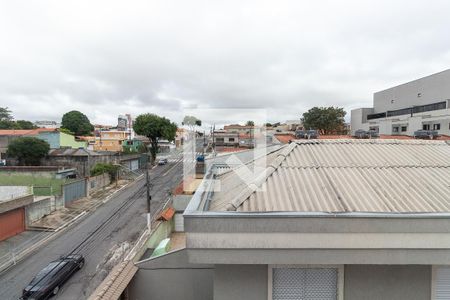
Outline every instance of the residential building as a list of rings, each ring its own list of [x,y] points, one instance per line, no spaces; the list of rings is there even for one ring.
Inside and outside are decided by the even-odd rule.
[[[102,130],[95,133],[96,137],[94,147],[94,151],[113,151],[122,152],[123,148],[122,146],[124,141],[131,138],[130,132],[119,130]]]
[[[25,207],[33,202],[33,195],[29,191],[29,187],[13,186],[1,186],[0,189],[0,241],[5,240],[24,231],[26,227],[25,220]]]
[[[210,136],[213,140],[214,145],[220,147],[238,147],[239,145],[239,132],[229,132],[225,130],[217,130]]]
[[[444,71],[375,93],[373,97],[373,107],[369,108],[360,108],[351,111],[351,128],[352,134],[359,129],[376,131],[380,134],[389,135],[406,135],[413,136],[414,132],[418,130],[436,130],[439,134],[446,135],[450,135],[450,69]]]
[[[233,125],[225,125],[224,127],[224,131],[228,133],[232,133],[249,134],[253,134],[260,133],[261,131],[261,127],[257,126],[251,126],[235,124],[231,124]]]
[[[39,121],[35,121],[34,124],[34,125],[40,128],[60,128],[61,124],[55,121],[43,120]]]
[[[286,130],[290,131],[294,131],[298,129],[303,129],[303,125],[299,118],[298,120],[287,120],[285,123],[286,126]]]
[[[62,132],[55,128],[56,129],[52,129],[40,131],[36,137],[45,141],[49,144],[51,149],[66,148],[86,148],[88,143],[86,141],[77,139],[73,135]]]
[[[183,215],[184,246],[157,257],[148,258],[136,263],[138,269],[127,291],[129,299],[270,299],[311,299],[364,300],[393,299],[400,300],[447,299],[450,272],[450,143],[442,141],[402,140],[309,140],[295,141],[240,166],[233,166],[224,171],[224,165],[210,168],[206,178],[189,203]],[[257,166],[267,166],[256,173],[250,172]]]

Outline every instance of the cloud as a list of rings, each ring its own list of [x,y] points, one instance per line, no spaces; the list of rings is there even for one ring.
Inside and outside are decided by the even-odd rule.
[[[64,112],[74,109],[84,111],[94,123],[115,123],[118,114],[151,112],[164,115],[177,122],[181,122],[185,108],[264,108],[269,112],[268,119],[272,121],[299,118],[304,111],[315,105],[343,106],[347,109],[371,105],[373,92],[446,69],[450,66],[450,41],[447,37],[450,24],[447,13],[450,9],[450,3],[443,1],[278,1],[122,1],[0,1],[0,106],[8,106],[18,119],[60,119]]]

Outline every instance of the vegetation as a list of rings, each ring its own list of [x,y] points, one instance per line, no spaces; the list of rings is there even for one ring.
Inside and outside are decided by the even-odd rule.
[[[46,141],[33,137],[20,137],[15,139],[8,145],[7,154],[9,156],[17,159],[19,165],[36,166],[40,164],[41,159],[45,157],[48,153],[50,149],[49,145]]]
[[[14,121],[14,119],[12,115],[10,110],[6,107],[0,107],[0,129],[32,129],[37,128],[32,122],[24,120],[20,120]]]
[[[134,130],[137,134],[145,136],[149,138],[151,146],[150,150],[153,163],[156,159],[156,155],[158,151],[160,139],[166,139],[170,141],[174,140],[176,135],[177,125],[169,120],[169,119],[152,114],[147,113],[138,116],[135,121],[133,127]]]
[[[248,126],[255,126],[255,125],[254,121],[248,120],[250,121],[247,121],[245,125]]]
[[[26,175],[18,174],[12,174],[0,173],[0,185],[11,186],[35,186],[34,191],[34,195],[38,196],[61,195],[61,186],[68,181],[65,179],[61,179],[49,178],[41,176]]]
[[[112,181],[116,180],[117,177],[117,173],[120,167],[121,166],[111,164],[109,163],[98,163],[92,168],[91,172],[91,176],[96,176],[107,173]]]
[[[343,130],[344,126],[344,118],[346,114],[343,108],[335,107],[314,107],[309,110],[303,114],[302,122],[305,129],[314,129],[318,130],[323,134],[332,134]]]
[[[94,128],[90,122],[87,116],[82,113],[78,111],[71,111],[63,114],[62,120],[61,127],[68,130],[76,135],[80,136],[85,135],[91,135]]]

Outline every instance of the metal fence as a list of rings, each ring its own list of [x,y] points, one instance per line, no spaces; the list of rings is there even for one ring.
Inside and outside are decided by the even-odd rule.
[[[80,180],[64,184],[62,187],[63,193],[64,203],[65,205],[69,204],[73,201],[87,196],[86,193],[86,181],[87,180],[84,179]]]

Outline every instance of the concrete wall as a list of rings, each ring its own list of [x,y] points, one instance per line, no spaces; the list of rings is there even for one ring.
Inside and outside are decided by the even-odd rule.
[[[13,199],[19,197],[26,196],[24,195],[30,194],[31,190],[32,189],[28,186],[0,186],[0,201]]]
[[[214,273],[214,300],[244,299],[249,300],[253,300],[268,299],[268,269],[267,265],[216,265]]]
[[[345,300],[378,300],[382,299],[403,300],[421,300],[430,299],[431,295],[431,266],[419,266],[415,265],[401,266],[389,266],[383,265],[379,266],[369,265],[345,265],[344,296]]]
[[[384,112],[390,110],[395,110],[410,107],[414,105],[422,105],[434,103],[450,99],[450,69],[442,72],[438,73],[387,89],[374,94],[374,109],[375,113]],[[417,96],[420,92],[420,97]]]
[[[55,205],[54,204],[54,198],[52,197],[48,197],[46,198],[42,198],[26,206],[25,209],[26,224],[27,226],[31,224],[31,223],[40,219],[46,215],[50,214],[54,209]]]
[[[55,132],[40,132],[38,136],[36,137],[38,138],[45,141],[49,144],[51,149],[56,149],[61,147],[60,140],[60,134],[61,133],[53,131]]]
[[[129,299],[140,300],[144,299],[153,300],[157,300],[161,299],[168,300],[177,300],[181,299],[186,300],[206,300],[213,299],[213,290],[214,266],[210,265],[195,265],[187,263],[187,255],[185,250],[179,250],[162,256],[146,260],[137,264],[139,269],[129,285],[128,290]]]
[[[7,212],[13,210],[17,208],[23,207],[32,203],[33,201],[33,194],[23,196],[19,197],[8,200],[4,200],[0,201],[0,213]]]
[[[99,176],[90,177],[88,180],[87,189],[88,187],[88,194],[92,193],[101,189],[106,186],[110,184],[111,182],[109,174],[108,174],[97,175]]]

